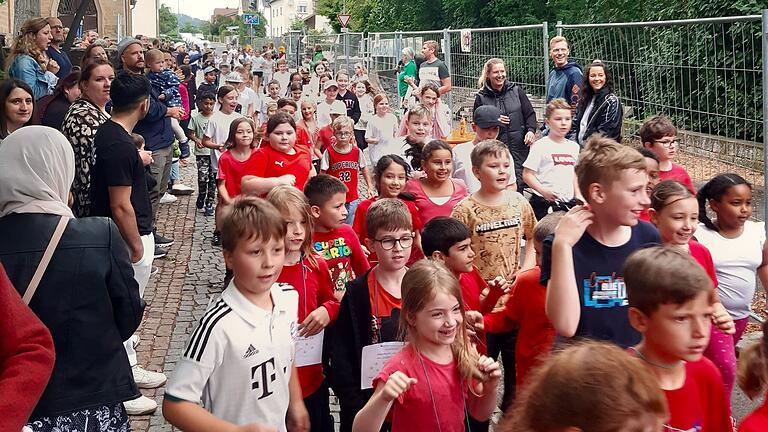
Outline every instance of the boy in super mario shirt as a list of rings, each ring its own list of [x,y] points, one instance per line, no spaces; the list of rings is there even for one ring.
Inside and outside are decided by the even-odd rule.
[[[346,283],[367,271],[370,267],[364,251],[357,236],[350,226],[344,223],[347,216],[347,211],[345,207],[347,188],[339,179],[325,174],[321,174],[308,180],[304,188],[304,193],[310,203],[312,215],[314,219],[313,244],[314,250],[322,256],[327,262],[336,296],[340,301],[344,294]]]

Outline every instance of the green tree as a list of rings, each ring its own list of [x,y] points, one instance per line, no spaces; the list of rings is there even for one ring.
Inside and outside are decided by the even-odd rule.
[[[185,22],[180,28],[180,32],[189,33],[196,33],[200,32],[200,29],[189,22]]]
[[[242,16],[237,16],[235,19],[235,24],[229,24],[232,25],[238,25],[239,29],[238,34],[241,41],[245,41],[252,36],[262,38],[266,36],[265,17],[259,12],[250,10],[242,13],[252,15],[253,14],[259,16],[259,24],[254,26],[244,24]],[[250,31],[251,26],[253,28],[253,34],[251,35]]]
[[[171,12],[170,8],[165,5],[161,5],[159,11],[160,33],[164,34],[169,35],[176,32],[178,23],[176,15]]]

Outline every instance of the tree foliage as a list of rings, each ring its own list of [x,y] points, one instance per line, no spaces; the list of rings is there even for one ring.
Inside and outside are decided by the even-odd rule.
[[[177,17],[170,9],[167,5],[161,5],[159,11],[159,17],[160,33],[168,35],[172,33],[176,33],[178,24]]]

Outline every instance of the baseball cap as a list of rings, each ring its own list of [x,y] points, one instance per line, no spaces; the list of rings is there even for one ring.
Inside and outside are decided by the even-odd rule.
[[[473,117],[473,123],[483,129],[489,129],[495,127],[501,127],[502,123],[498,120],[502,113],[499,108],[491,105],[483,105],[474,110]]]
[[[176,49],[180,47],[180,46],[184,46],[187,45],[183,42],[178,42],[174,44],[174,48],[176,48]]]
[[[231,72],[231,73],[227,75],[225,81],[227,82],[238,83],[242,83],[243,79],[240,73],[236,72]]]
[[[324,85],[323,89],[324,91],[330,88],[331,87],[336,87],[338,90],[338,85],[336,81],[334,80],[328,80]]]
[[[329,114],[347,115],[346,105],[343,102],[339,100],[335,100],[331,105]]]
[[[217,69],[216,68],[212,66],[209,66],[204,69],[203,70],[203,74],[206,74],[217,71]]]

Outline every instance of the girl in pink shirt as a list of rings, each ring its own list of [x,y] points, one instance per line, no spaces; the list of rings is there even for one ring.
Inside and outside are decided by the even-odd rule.
[[[425,224],[435,217],[440,216],[450,216],[452,211],[456,204],[468,195],[468,190],[465,183],[459,179],[455,179],[451,177],[453,170],[452,151],[450,145],[441,140],[433,140],[420,149],[412,146],[405,154],[413,158],[412,165],[420,165],[424,175],[420,178],[413,178],[407,182],[404,191],[415,194],[415,203],[421,212],[422,223]]]
[[[482,421],[487,420],[495,409],[497,388],[501,375],[499,364],[490,358],[480,355],[469,341],[464,321],[465,310],[458,281],[451,271],[442,263],[431,260],[421,260],[407,271],[402,282],[402,298],[399,328],[405,329],[407,344],[385,364],[373,383],[375,392],[363,409],[356,415],[352,430],[356,432],[379,431],[391,410],[392,431],[421,431],[464,432],[469,416]]]
[[[763,336],[759,341],[754,343],[741,351],[739,358],[738,369],[738,384],[747,396],[753,399],[764,394],[766,390],[766,383],[768,383],[768,322],[762,324]],[[768,397],[763,404],[745,418],[739,426],[738,432],[762,432],[768,430]]]

